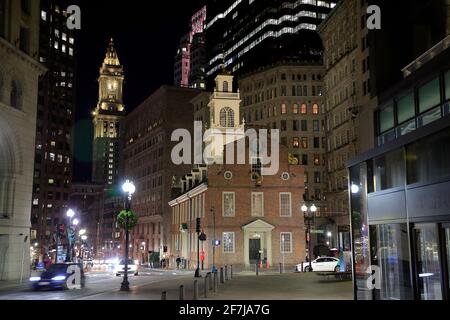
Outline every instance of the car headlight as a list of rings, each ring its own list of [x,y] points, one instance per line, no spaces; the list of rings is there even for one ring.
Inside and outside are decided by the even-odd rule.
[[[29,280],[33,282],[35,282],[41,280],[41,277],[30,277],[30,279]]]
[[[57,277],[53,277],[52,280],[57,281],[61,281],[66,279],[66,277],[64,276],[55,276]]]

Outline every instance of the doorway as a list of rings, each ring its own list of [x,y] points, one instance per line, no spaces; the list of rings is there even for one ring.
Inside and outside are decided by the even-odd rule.
[[[443,296],[442,283],[442,275],[439,233],[439,229],[438,224],[429,223],[431,224],[417,224],[413,229],[413,236],[416,265],[416,271],[417,295],[420,300],[442,300]]]
[[[261,243],[261,239],[249,239],[249,258],[250,264],[255,264],[259,262],[260,258]]]

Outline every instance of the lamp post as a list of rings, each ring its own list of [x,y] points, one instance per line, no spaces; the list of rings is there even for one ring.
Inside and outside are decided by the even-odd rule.
[[[312,214],[316,212],[317,208],[314,204],[309,207],[305,204],[303,204],[301,208],[301,209],[305,216],[305,220],[307,220],[308,234],[308,240],[307,238],[308,244],[308,253],[309,271],[312,271],[312,260],[311,239],[311,226]]]
[[[213,260],[212,273],[216,273],[217,271],[215,264],[215,249],[216,245],[215,228],[216,228],[215,223],[215,209],[213,206],[210,211],[211,211],[213,219],[213,249]]]
[[[66,213],[67,219],[68,217],[69,222],[67,226],[67,238],[68,240],[67,249],[65,262],[70,262],[71,260],[70,255],[71,257],[71,247],[70,230],[72,223],[72,218],[74,217],[75,213],[72,209],[68,209]],[[56,256],[56,260],[57,262],[57,258]]]
[[[128,266],[129,244],[129,230],[128,226],[129,222],[129,218],[127,214],[125,222],[125,229],[126,234],[125,241],[125,266],[123,282],[122,282],[120,290],[123,291],[129,291],[128,272]],[[126,194],[126,203],[125,207],[127,212],[131,210],[131,202],[132,196],[135,192],[136,189],[134,184],[128,180],[122,185],[122,189]]]

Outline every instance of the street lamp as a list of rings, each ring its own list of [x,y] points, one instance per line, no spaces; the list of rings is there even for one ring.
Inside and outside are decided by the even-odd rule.
[[[313,203],[309,209],[306,204],[303,204],[301,208],[301,209],[305,216],[305,220],[307,220],[308,224],[307,223],[308,229],[308,253],[309,271],[312,271],[312,259],[311,240],[311,226],[312,214],[316,212],[317,208]]]
[[[129,230],[128,226],[129,222],[129,218],[127,214],[125,224],[126,233],[125,254],[124,278],[123,279],[120,290],[123,291],[129,291],[128,272],[128,264],[129,246],[130,248],[129,241]],[[130,211],[131,207],[131,203],[132,195],[136,192],[136,188],[134,184],[128,180],[122,185],[122,189],[127,196],[126,199],[126,212]]]
[[[69,222],[67,226],[67,236],[68,242],[66,256],[66,262],[71,262],[71,232],[72,218],[74,217],[75,213],[72,209],[69,208],[66,213],[67,219],[68,217]],[[75,222],[75,220],[78,222],[77,218],[73,221]],[[58,257],[56,257],[56,262],[58,259]]]
[[[215,249],[218,243],[215,236],[216,227],[215,222],[215,207],[212,207],[210,210],[212,214],[213,222],[213,259],[212,273],[216,273],[217,271],[215,264]]]

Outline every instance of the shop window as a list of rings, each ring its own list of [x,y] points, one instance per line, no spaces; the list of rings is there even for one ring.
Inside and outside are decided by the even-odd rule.
[[[411,93],[399,99],[397,103],[397,107],[398,123],[402,123],[414,117],[415,115],[414,95],[415,94]]]
[[[374,166],[373,170],[374,174],[374,181],[375,191],[380,191],[404,185],[405,178],[404,157],[404,153],[402,148],[379,157],[374,160]]]
[[[408,176],[407,178],[408,184],[431,181],[441,177],[450,175],[450,132],[447,130],[432,136],[427,137],[406,147],[407,157],[407,168]]]
[[[430,109],[440,104],[441,99],[440,98],[440,93],[439,78],[435,78],[435,79],[431,81],[419,88],[419,109],[421,113]]]
[[[394,108],[392,104],[379,112],[379,133],[383,133],[393,128],[394,126]]]
[[[408,232],[406,224],[384,224],[386,225],[371,226],[371,230],[372,264],[380,266],[381,272],[381,288],[379,291],[379,299],[384,300],[409,300],[413,299],[412,287],[411,286],[409,244]]]

